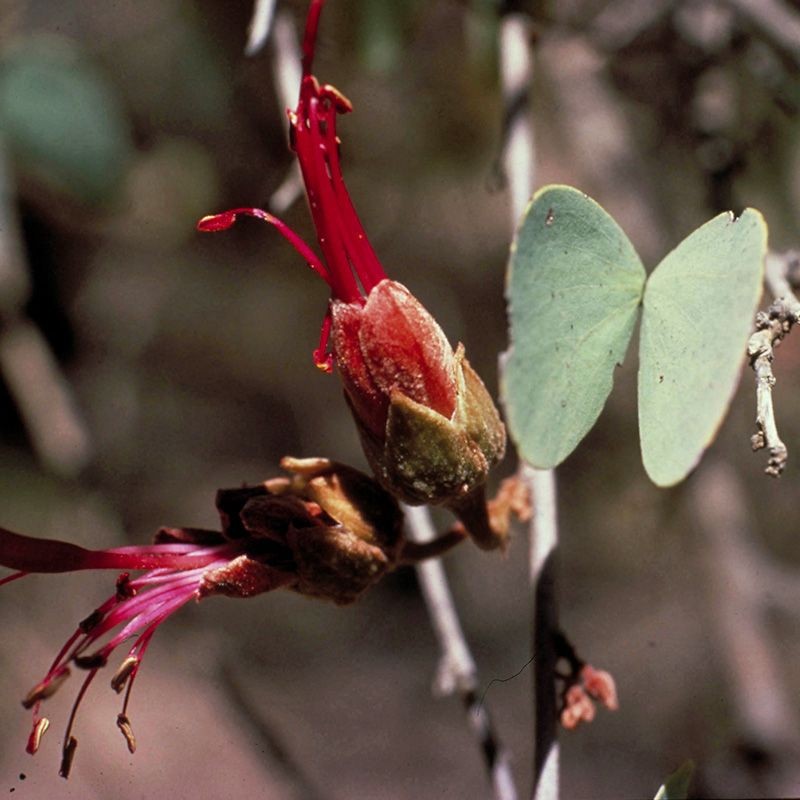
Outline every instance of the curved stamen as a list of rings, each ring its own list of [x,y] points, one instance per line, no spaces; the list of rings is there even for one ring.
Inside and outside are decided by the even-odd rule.
[[[236,221],[239,214],[258,218],[274,226],[285,239],[289,242],[308,264],[328,285],[332,287],[328,271],[322,262],[305,242],[281,220],[266,211],[256,208],[237,208],[216,214],[203,217],[197,224],[197,230],[204,232],[214,232],[229,229]]]
[[[72,736],[72,732],[74,725],[78,708],[88,688],[98,671],[98,667],[90,671],[87,677],[84,681],[79,691],[71,710],[66,729],[62,754],[62,760],[59,775],[65,779],[69,777],[75,750],[77,746],[77,740]]]

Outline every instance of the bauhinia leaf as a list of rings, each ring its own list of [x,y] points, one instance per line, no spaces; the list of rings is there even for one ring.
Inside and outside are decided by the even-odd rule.
[[[645,279],[643,266],[630,241],[612,218],[587,195],[567,186],[548,186],[535,194],[512,244],[507,282],[511,345],[505,361],[501,387],[511,434],[523,458],[540,469],[554,467],[570,454],[596,421],[612,388],[614,368],[623,360],[634,326]]]
[[[737,219],[730,213],[721,214],[693,232],[656,267],[647,282],[643,304],[638,392],[641,445],[644,464],[650,478],[659,486],[673,485],[688,475],[714,437],[734,393],[761,290],[767,235],[766,224],[759,212],[749,208]]]

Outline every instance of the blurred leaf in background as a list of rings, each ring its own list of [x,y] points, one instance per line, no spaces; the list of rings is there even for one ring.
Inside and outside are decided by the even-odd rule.
[[[70,40],[51,37],[30,37],[20,41],[6,53],[0,65],[0,129],[14,163],[23,176],[32,178],[59,193],[66,193],[87,204],[103,203],[118,190],[131,162],[133,148],[130,127],[122,104],[102,72]]]

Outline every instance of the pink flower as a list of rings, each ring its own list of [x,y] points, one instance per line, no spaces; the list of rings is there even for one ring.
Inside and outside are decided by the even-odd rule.
[[[49,726],[49,719],[40,715],[41,703],[58,689],[71,673],[71,664],[87,672],[72,709],[65,734],[60,775],[68,777],[77,742],[72,732],[78,708],[89,686],[117,648],[128,640],[135,639],[111,680],[111,684],[116,692],[126,692],[117,724],[125,737],[131,752],[136,748],[127,713],[130,693],[142,659],[157,628],[169,617],[189,601],[200,597],[205,574],[228,564],[243,552],[242,545],[226,542],[205,546],[194,543],[161,543],[149,546],[125,547],[101,551],[92,551],[61,541],[30,538],[0,528],[0,564],[20,571],[0,581],[2,585],[32,572],[53,573],[87,569],[148,570],[143,576],[131,579],[128,572],[123,572],[117,580],[115,593],[83,620],[61,649],[43,678],[24,698],[23,706],[33,711],[33,725],[26,750],[33,755],[37,751],[41,737]]]
[[[58,653],[41,681],[27,694],[22,704],[33,711],[33,725],[26,750],[34,754],[50,722],[40,714],[41,704],[63,684],[74,666],[86,672],[66,726],[60,775],[67,778],[78,741],[73,734],[77,710],[93,680],[120,647],[127,646],[109,683],[117,693],[126,692],[117,723],[132,753],[136,745],[127,711],[131,690],[146,651],[158,627],[185,604],[215,595],[244,598],[281,588],[347,605],[400,563],[409,563],[440,554],[463,539],[455,532],[423,545],[406,542],[402,534],[402,514],[395,499],[366,474],[325,459],[284,459],[281,463],[290,474],[247,488],[220,490],[217,496],[222,532],[180,528],[161,528],[153,545],[124,547],[95,551],[60,541],[27,537],[0,528],[0,564],[17,571],[0,581],[0,586],[31,573],[52,573],[91,569],[126,570],[117,578],[115,592],[80,623]],[[144,574],[132,578],[128,570],[145,570]]]
[[[324,0],[311,0],[303,45],[303,74],[297,108],[289,113],[291,144],[300,165],[323,260],[277,217],[257,208],[239,208],[203,218],[197,225],[202,232],[228,229],[240,214],[254,216],[274,225],[329,287],[332,294],[313,361],[327,372],[336,364],[367,456],[378,480],[395,495],[409,503],[445,503],[459,515],[483,547],[497,547],[505,538],[489,531],[485,512],[474,513],[485,502],[474,494],[483,486],[489,470],[504,454],[505,430],[490,395],[465,358],[461,344],[454,351],[437,322],[404,285],[387,278],[359,220],[342,177],[336,122],[337,114],[351,112],[352,104],[334,87],[320,84],[311,73],[317,30]]]

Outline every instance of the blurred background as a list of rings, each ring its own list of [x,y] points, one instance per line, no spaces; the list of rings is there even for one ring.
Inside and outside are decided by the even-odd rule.
[[[337,379],[316,371],[311,360],[327,298],[326,288],[273,229],[250,220],[215,236],[195,234],[194,223],[204,214],[240,205],[266,207],[292,171],[273,40],[251,57],[243,55],[253,2],[199,0],[4,0],[0,6],[0,525],[98,548],[146,542],[161,525],[215,527],[214,491],[275,475],[282,455],[323,456],[365,466]],[[748,370],[718,439],[695,474],[676,490],[657,490],[646,478],[639,458],[635,398],[636,357],[630,352],[600,423],[559,471],[562,524],[560,600],[564,626],[582,657],[616,676],[622,709],[562,738],[564,798],[652,797],[665,776],[688,757],[696,761],[695,797],[776,796],[800,793],[798,745],[800,566],[796,519],[800,343],[790,336],[776,359],[778,424],[791,453],[788,470],[778,482],[763,476],[766,456],[750,454],[755,395]],[[484,798],[490,791],[459,700],[430,696],[438,653],[411,569],[390,575],[355,606],[343,609],[280,592],[245,602],[215,599],[185,609],[158,632],[129,707],[139,750],[131,757],[115,727],[118,697],[98,680],[83,705],[75,732],[80,742],[70,782],[59,779],[60,735],[79,681],[74,676],[45,709],[55,725],[33,761],[24,752],[30,717],[18,705],[78,622],[112,591],[114,575],[33,576],[0,592],[0,790],[31,798],[217,798]],[[800,2],[736,0],[556,0],[512,5],[534,16],[536,70],[531,92],[539,183],[573,183],[614,214],[650,268],[694,228],[721,210],[756,206],[768,217],[772,249],[797,247],[796,215],[800,196]],[[345,176],[357,208],[388,273],[413,289],[495,392],[498,353],[505,349],[504,270],[511,233],[504,181],[496,166],[504,130],[497,67],[498,6],[488,0],[330,0],[323,16],[315,72],[350,97],[356,112],[340,122]],[[484,684],[516,674],[530,658],[526,534],[519,528],[506,558],[463,545],[445,561]],[[485,695],[524,797],[531,779],[531,675],[527,669]],[[316,241],[302,196],[281,214],[309,242]],[[307,3],[278,1],[284,33],[303,24]],[[513,452],[497,475],[515,470]]]

